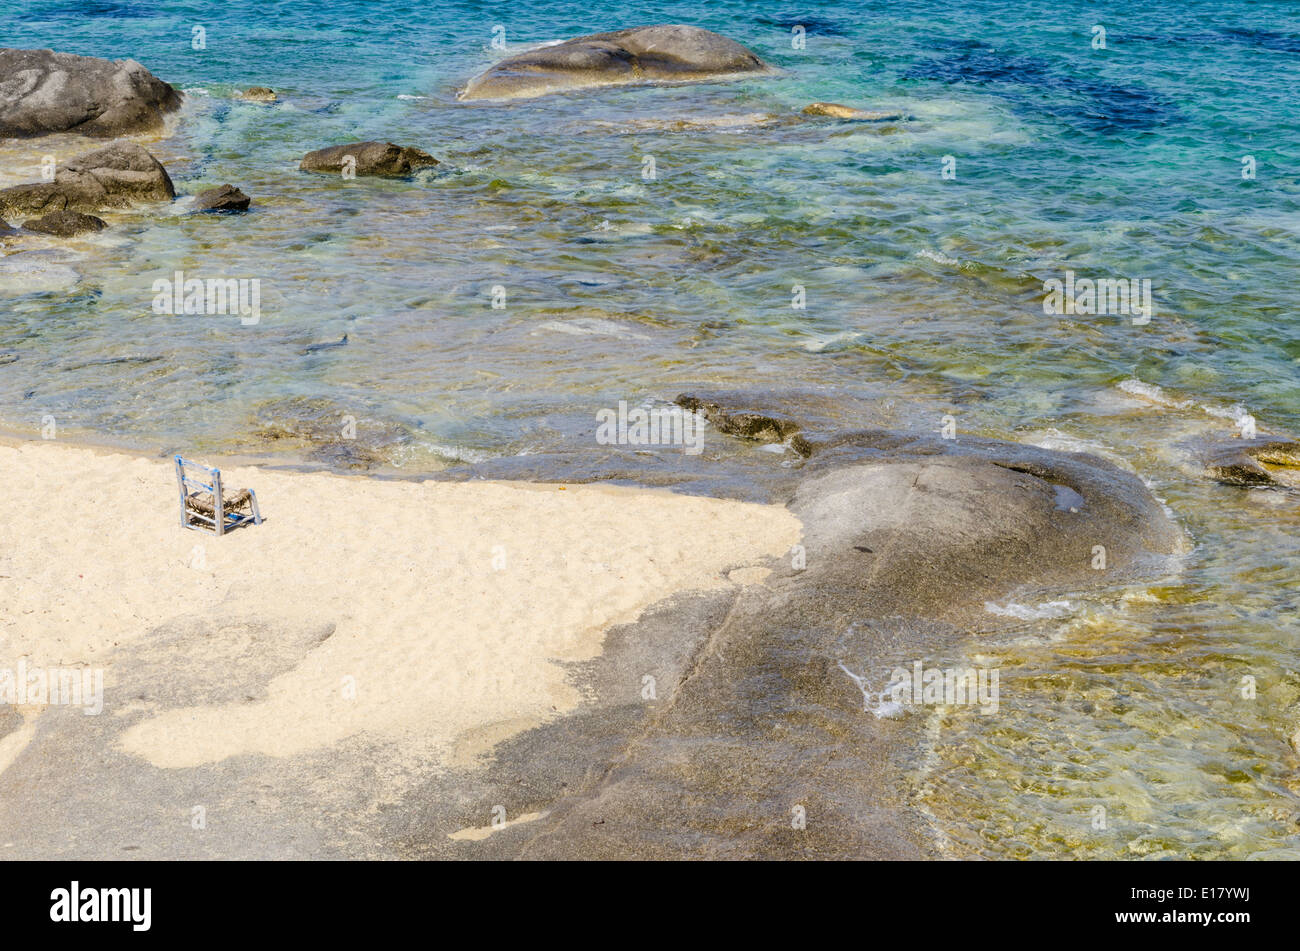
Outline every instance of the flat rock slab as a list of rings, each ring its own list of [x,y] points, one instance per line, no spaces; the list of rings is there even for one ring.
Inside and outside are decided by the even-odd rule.
[[[404,177],[419,169],[439,165],[438,161],[428,153],[416,148],[399,146],[392,143],[371,141],[328,147],[308,153],[300,162],[300,170],[316,172],[363,176]]]
[[[64,132],[101,137],[159,131],[163,126],[165,116],[181,106],[182,94],[134,60],[110,60],[45,50],[0,49],[0,138],[27,138]]]
[[[165,169],[146,149],[132,142],[119,141],[69,161],[57,170],[53,181],[14,186],[0,191],[0,215],[43,215],[55,211],[93,212],[104,209],[129,208],[143,203],[173,200],[175,196],[174,187]]]
[[[708,30],[686,25],[673,24],[641,27],[577,37],[558,44],[540,47],[504,59],[469,81],[460,98],[464,100],[524,98],[577,89],[648,82],[699,82],[739,76],[772,73],[776,71],[743,45]]]

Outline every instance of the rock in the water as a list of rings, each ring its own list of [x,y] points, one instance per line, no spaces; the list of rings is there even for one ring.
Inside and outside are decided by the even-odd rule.
[[[427,833],[427,856],[551,859],[916,858],[935,853],[914,806],[897,794],[909,766],[896,752],[914,743],[928,714],[923,696],[899,704],[901,720],[882,719],[873,708],[892,668],[932,667],[1001,623],[984,605],[1016,592],[1036,597],[1115,584],[1168,569],[1165,556],[1186,550],[1181,532],[1138,477],[1098,458],[987,440],[880,431],[831,437],[800,471],[786,470],[793,482],[789,507],[803,525],[803,537],[789,558],[771,562],[766,584],[744,587],[727,602],[704,601],[651,610],[631,626],[612,629],[590,679],[590,712],[560,719],[498,746],[480,797],[436,831],[449,834],[521,776],[538,778],[528,791],[530,806],[543,814],[516,837],[494,836],[469,846]],[[636,700],[640,671],[655,670],[659,693],[650,711]],[[822,820],[790,834],[788,815],[794,802]],[[1071,509],[1059,505],[1065,487],[1082,501]],[[1097,545],[1105,548],[1105,568],[1098,568]],[[463,791],[449,785],[445,802]]]
[[[806,456],[812,452],[807,440],[798,434],[802,428],[799,423],[780,414],[729,410],[717,402],[689,394],[677,396],[676,404],[691,412],[702,414],[714,428],[720,432],[759,442],[780,443],[790,440],[791,447],[801,455]]]
[[[27,138],[65,131],[102,138],[162,129],[165,115],[181,106],[182,94],[132,59],[114,61],[46,50],[0,49],[0,138]]]
[[[238,98],[245,101],[268,103],[277,101],[277,94],[271,89],[267,87],[251,87],[241,93]]]
[[[406,176],[419,169],[439,165],[438,161],[421,149],[374,141],[329,147],[308,153],[300,162],[300,170],[333,173],[343,173],[348,166],[356,175],[398,177]]]
[[[98,217],[73,211],[62,210],[53,212],[42,217],[24,222],[23,227],[29,231],[61,237],[72,237],[81,234],[100,231],[107,227],[106,222]]]
[[[10,226],[4,221],[0,219],[0,236],[14,235],[18,233],[17,230]]]
[[[201,191],[195,198],[192,210],[202,212],[240,212],[245,211],[250,207],[251,199],[239,189],[229,184]]]
[[[1278,478],[1278,473],[1269,470],[1266,465],[1289,468],[1300,467],[1300,442],[1285,440],[1262,440],[1258,441],[1243,441],[1212,447],[1205,456],[1206,471],[1217,481],[1232,485],[1264,485],[1293,484],[1291,479]]]
[[[656,81],[680,82],[713,80],[745,74],[759,74],[776,72],[754,53],[738,43],[716,33],[693,26],[670,24],[634,28],[578,37],[559,44],[537,48],[504,59],[470,80],[460,99],[501,99],[537,96],[572,89]]]
[[[128,208],[140,203],[172,200],[176,194],[166,170],[143,148],[135,143],[120,141],[74,159],[57,170],[54,181],[16,186],[0,190],[0,214],[9,215],[19,214],[40,215],[63,210],[91,212],[106,208]]]
[[[394,455],[412,442],[411,432],[402,424],[394,420],[373,418],[352,407],[324,398],[301,396],[265,402],[257,407],[250,429],[257,445],[273,444],[280,450],[297,450],[312,459],[337,468],[370,469],[390,464]],[[345,434],[349,420],[356,426],[352,439]],[[342,342],[328,346],[346,345]]]
[[[861,121],[894,121],[902,118],[902,113],[878,112],[865,111],[835,103],[819,102],[811,104],[803,109],[802,114],[810,116],[818,116]]]

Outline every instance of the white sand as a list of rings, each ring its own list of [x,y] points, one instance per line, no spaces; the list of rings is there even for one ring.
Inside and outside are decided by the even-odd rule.
[[[509,483],[412,483],[223,467],[227,488],[254,487],[266,522],[219,538],[181,528],[172,463],[43,441],[0,444],[0,667],[89,665],[106,668],[105,716],[125,709],[131,698],[114,695],[114,652],[170,621],[196,617],[236,624],[254,617],[295,632],[336,624],[335,633],[269,682],[264,700],[155,712],[123,734],[126,749],[160,767],[186,767],[251,752],[279,756],[321,749],[362,733],[383,741],[414,742],[446,761],[472,759],[509,735],[576,707],[581,700],[556,661],[578,661],[598,655],[609,626],[634,620],[646,606],[678,592],[757,582],[764,572],[743,570],[785,553],[800,540],[800,524],[785,508],[682,496],[664,491]]]

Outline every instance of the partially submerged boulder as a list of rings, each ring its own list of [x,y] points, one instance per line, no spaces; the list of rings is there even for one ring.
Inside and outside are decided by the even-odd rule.
[[[239,189],[229,183],[200,192],[194,199],[193,210],[199,212],[244,212],[250,207],[251,199]]]
[[[1300,442],[1289,440],[1265,440],[1239,440],[1233,443],[1217,445],[1207,450],[1204,460],[1207,472],[1216,480],[1225,484],[1242,486],[1292,484],[1295,479],[1279,478],[1279,474],[1266,466],[1280,467],[1284,470],[1300,466]]]
[[[703,415],[717,431],[749,440],[767,443],[783,443],[789,440],[791,447],[801,455],[806,456],[812,452],[808,441],[800,435],[801,425],[783,414],[728,409],[718,402],[707,398],[689,394],[682,394],[676,398],[675,403],[688,411]]]
[[[892,112],[866,111],[835,103],[817,102],[806,106],[801,113],[808,116],[827,117],[847,120],[880,122],[887,121],[896,121],[903,118],[902,113]]]
[[[0,49],[0,138],[28,138],[66,131],[100,138],[161,130],[165,115],[181,106],[182,94],[134,60],[110,60],[44,50]]]
[[[69,161],[57,170],[54,181],[20,185],[0,190],[0,215],[40,215],[62,210],[90,212],[108,208],[129,208],[141,203],[172,200],[175,196],[174,187],[165,169],[149,152],[135,143],[120,141]]]
[[[369,141],[329,147],[308,153],[300,162],[300,170],[307,171],[344,174],[349,170],[357,176],[405,177],[421,168],[439,165],[434,157],[417,148],[399,146],[392,143]]]
[[[914,694],[889,718],[878,711],[892,669],[947,668],[973,637],[1023,624],[990,611],[989,602],[1009,597],[1038,599],[1167,572],[1169,556],[1185,550],[1183,534],[1138,476],[1096,457],[970,437],[946,440],[932,434],[866,430],[827,435],[803,467],[782,470],[789,484],[779,495],[804,526],[801,542],[757,584],[738,585],[730,597],[683,599],[651,608],[634,623],[608,631],[603,654],[576,678],[591,699],[586,709],[519,735],[493,749],[492,765],[448,789],[407,838],[423,857],[567,859],[919,858],[934,854],[920,810],[897,791],[905,785],[909,750],[922,741],[933,706]],[[449,835],[506,798],[521,776],[528,778],[527,805],[539,817],[511,833],[462,842]],[[745,417],[743,405],[718,403],[728,417]],[[657,683],[657,696],[640,693],[647,671]],[[588,481],[577,464],[564,481]],[[818,819],[792,828],[791,813]],[[972,696],[983,714],[997,709]]]
[[[62,210],[53,212],[39,218],[25,221],[23,227],[28,231],[60,237],[71,237],[86,233],[102,231],[107,227],[107,223],[98,217],[73,211]]]
[[[746,75],[760,75],[776,71],[751,51],[732,40],[711,31],[687,25],[671,24],[633,28],[578,37],[558,44],[540,47],[503,59],[469,81],[460,98],[464,100],[524,98],[575,89],[646,82],[699,82]]]
[[[10,226],[4,221],[0,219],[0,237],[14,235],[18,234],[17,230]]]
[[[272,103],[277,101],[277,94],[271,89],[267,87],[251,87],[239,94],[238,98],[245,101],[264,103]]]

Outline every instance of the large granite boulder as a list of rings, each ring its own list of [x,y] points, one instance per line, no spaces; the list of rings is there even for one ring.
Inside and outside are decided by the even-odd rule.
[[[0,216],[20,214],[38,216],[61,210],[92,212],[108,208],[128,208],[144,202],[169,201],[175,197],[174,187],[165,169],[149,152],[135,143],[120,141],[73,159],[57,170],[54,181],[20,185],[0,190]]]
[[[300,170],[340,174],[348,168],[350,159],[351,171],[358,176],[404,177],[421,168],[439,165],[435,158],[420,149],[375,141],[369,141],[325,148],[308,153],[300,162]]]
[[[132,59],[114,61],[47,50],[0,49],[0,138],[29,138],[63,131],[99,137],[156,131],[162,127],[165,115],[181,106],[182,94]]]
[[[761,74],[776,71],[747,48],[719,34],[693,26],[674,24],[634,28],[579,37],[558,44],[536,48],[504,59],[470,80],[460,99],[503,99],[529,97],[595,86],[620,85],[650,81],[684,82],[714,80],[744,74]]]

